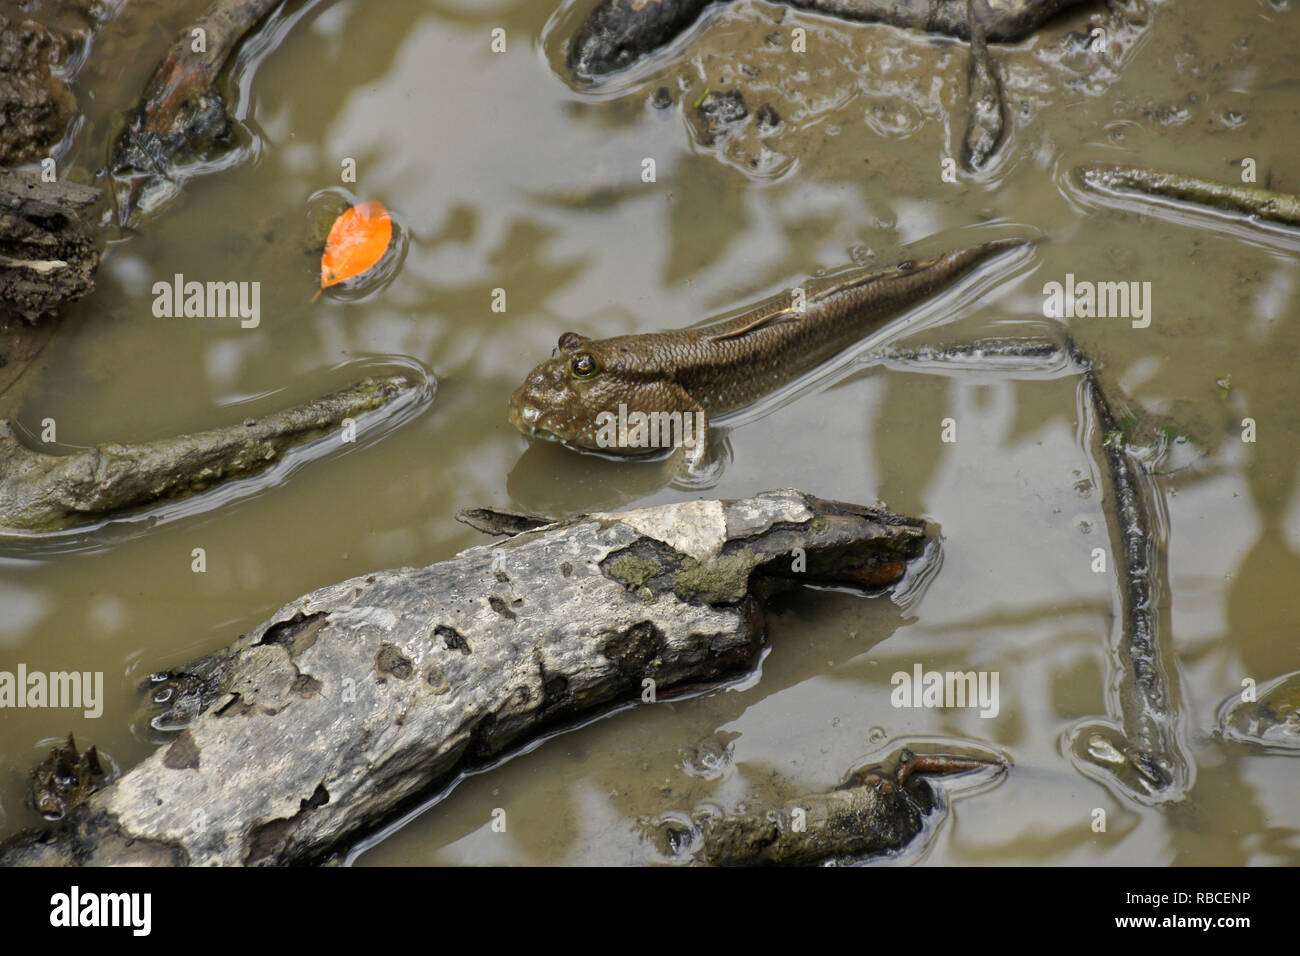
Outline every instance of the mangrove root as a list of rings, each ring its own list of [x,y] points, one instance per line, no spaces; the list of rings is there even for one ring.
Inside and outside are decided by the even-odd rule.
[[[1142,483],[1147,471],[1130,455],[1114,414],[1092,368],[1084,371],[1084,386],[1102,441],[1116,521],[1112,534],[1121,605],[1113,651],[1117,661],[1118,723],[1092,722],[1072,729],[1069,744],[1076,765],[1090,775],[1112,779],[1134,799],[1151,805],[1181,798],[1189,782],[1189,769],[1176,735],[1176,715],[1171,698],[1171,686],[1161,649],[1156,611],[1159,547]],[[1079,355],[1079,363],[1087,368],[1087,360]]]
[[[1006,122],[1002,91],[996,64],[988,49],[985,24],[991,21],[992,13],[987,0],[968,0],[970,42],[968,80],[969,121],[963,142],[961,158],[963,167],[969,171],[975,171],[984,167],[999,147],[1004,137]]]
[[[699,20],[704,9],[726,0],[603,0],[575,33],[568,47],[568,65],[576,75],[594,78],[616,71],[665,46]],[[971,34],[966,0],[778,0],[790,5],[853,21],[875,22],[969,39]],[[988,41],[1011,41],[1020,39],[1063,10],[1086,0],[988,0],[988,10],[982,21]]]
[[[144,206],[155,207],[179,188],[173,174],[177,163],[208,158],[232,140],[227,105],[215,81],[240,39],[281,0],[217,0],[204,15],[180,33],[146,85],[139,103],[132,109],[112,151],[109,170],[118,182],[118,222],[126,224],[136,209]]]
[[[687,828],[671,818],[655,825],[652,835],[660,850],[670,857],[687,858],[709,865],[808,865],[828,861],[850,860],[903,849],[922,831],[925,816],[934,811],[938,802],[929,777],[983,771],[1001,775],[1007,768],[1001,761],[948,755],[918,755],[902,750],[892,771],[879,765],[854,773],[844,784],[828,792],[808,795],[772,811],[697,814]]]
[[[69,811],[83,804],[96,789],[105,774],[93,745],[83,753],[78,753],[73,737],[70,733],[66,742],[51,749],[46,759],[30,772],[32,807],[48,820],[63,819]]]
[[[1300,225],[1300,196],[1278,192],[1254,186],[1226,184],[1162,171],[1119,165],[1098,164],[1078,169],[1082,182],[1093,190],[1133,192],[1214,208],[1233,211],[1289,225]]]
[[[26,172],[0,170],[0,321],[7,317],[32,322],[54,313],[64,303],[81,297],[93,289],[93,276],[99,261],[99,253],[84,217],[100,198],[99,190],[70,182],[44,182],[41,176]]]
[[[321,589],[293,601],[227,649],[188,668],[150,680],[151,699],[166,702],[150,723],[181,732],[54,827],[20,834],[0,846],[0,863],[284,864],[336,860],[356,841],[456,778],[558,727],[643,697],[647,687],[668,690],[683,684],[716,681],[753,667],[763,640],[765,599],[800,583],[879,589],[900,580],[907,562],[926,550],[925,524],[918,520],[787,490],[734,501],[704,500],[570,519],[469,550],[432,566],[376,572]]]
[[[249,419],[240,424],[151,442],[102,444],[66,455],[51,455],[33,451],[17,440],[11,422],[0,418],[0,532],[53,532],[110,516],[116,512],[199,491],[224,481],[255,474],[279,459],[288,450],[340,427],[346,419],[383,406],[416,386],[404,376],[365,379],[343,390],[259,419]]]

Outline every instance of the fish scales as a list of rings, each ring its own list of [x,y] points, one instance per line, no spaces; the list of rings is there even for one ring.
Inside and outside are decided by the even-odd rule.
[[[600,417],[621,412],[704,414],[708,420],[740,410],[812,370],[928,298],[950,286],[994,256],[1029,243],[1030,239],[999,239],[922,261],[910,261],[882,271],[836,275],[806,284],[800,303],[798,291],[771,299],[738,316],[709,325],[669,331],[623,335],[597,340],[569,331],[559,339],[559,354],[536,367],[512,396],[509,419],[529,436],[615,453],[643,453],[648,449],[612,447],[600,438]]]

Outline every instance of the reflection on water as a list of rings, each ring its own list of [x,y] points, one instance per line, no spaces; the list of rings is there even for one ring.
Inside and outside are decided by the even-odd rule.
[[[884,27],[846,25],[757,2],[734,2],[665,56],[597,90],[576,90],[561,76],[561,38],[591,3],[342,2],[297,4],[276,48],[240,74],[257,161],[195,182],[159,216],[110,248],[98,281],[17,418],[32,433],[50,416],[68,445],[155,437],[224,424],[234,403],[320,395],[341,384],[342,371],[382,356],[429,368],[439,381],[437,400],[356,453],[321,458],[216,510],[188,511],[139,535],[90,539],[66,550],[0,554],[0,666],[104,671],[105,713],[7,711],[0,734],[0,826],[8,831],[34,822],[23,803],[24,769],[42,758],[41,742],[70,731],[129,767],[151,748],[128,731],[136,686],[147,674],[226,644],[302,592],[370,570],[437,561],[480,541],[453,513],[484,504],[557,514],[691,499],[659,462],[616,462],[525,441],[505,420],[506,402],[517,382],[570,328],[595,336],[681,327],[749,304],[849,263],[877,267],[959,245],[970,227],[1046,236],[1021,269],[999,270],[909,318],[908,348],[1011,336],[1059,340],[1067,330],[1097,362],[1115,403],[1193,434],[1202,453],[1193,468],[1152,457],[1168,535],[1161,612],[1176,661],[1194,787],[1178,805],[1142,808],[1077,772],[1060,747],[1075,723],[1112,712],[1107,674],[1116,582],[1089,567],[1107,521],[1070,374],[979,370],[871,358],[903,337],[868,343],[833,375],[726,424],[724,468],[708,494],[731,498],[793,484],[827,498],[888,504],[934,522],[942,550],[903,604],[826,591],[789,595],[773,608],[761,671],[722,691],[618,711],[477,776],[358,857],[361,863],[639,863],[655,859],[637,821],[711,801],[728,806],[825,788],[885,741],[967,740],[1008,753],[1014,766],[994,795],[958,799],[919,863],[1300,863],[1294,758],[1223,739],[1217,709],[1250,679],[1260,686],[1300,668],[1300,507],[1295,376],[1286,357],[1300,349],[1295,233],[1080,192],[1069,172],[1087,161],[1133,162],[1227,180],[1243,155],[1257,158],[1261,185],[1300,191],[1288,164],[1297,68],[1285,33],[1296,13],[1261,4],[1119,3],[1111,54],[1092,60],[1067,36],[1091,25],[1088,9],[1000,52],[1014,128],[1002,159],[979,178],[944,183],[940,165],[964,129],[965,46]],[[311,196],[339,186],[390,206],[409,235],[405,262],[379,295],[312,303],[319,263],[303,236]],[[1153,283],[1151,328],[1116,319],[1045,320],[1041,287],[1066,276]],[[150,285],[178,273],[197,280],[261,281],[262,322],[154,318]],[[114,108],[137,91],[148,67],[134,47],[105,32],[86,80],[97,88],[86,133],[65,160],[97,169]],[[1000,713],[891,708],[891,676],[914,667],[1000,673]],[[704,145],[692,106],[704,92],[747,85],[750,110],[770,101],[784,121],[778,135]],[[763,40],[796,22],[810,27],[809,51],[797,65]],[[718,774],[698,774],[696,754],[724,740],[728,761]],[[774,175],[746,164],[763,147],[790,159]],[[491,28],[507,29],[507,53],[490,52]],[[508,811],[508,833],[489,828],[495,807]],[[339,181],[344,160],[356,160],[357,183]],[[206,571],[191,570],[193,548],[206,549]],[[1091,830],[1094,808],[1107,811],[1106,832]],[[1245,418],[1257,423],[1257,441],[1241,441]]]

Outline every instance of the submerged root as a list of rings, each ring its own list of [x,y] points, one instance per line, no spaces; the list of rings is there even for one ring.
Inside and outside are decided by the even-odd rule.
[[[1300,197],[1254,186],[1227,184],[1163,171],[1120,165],[1097,164],[1079,169],[1078,173],[1084,185],[1094,190],[1130,192],[1237,212],[1288,225],[1300,225]]]
[[[380,407],[417,386],[403,375],[383,378],[367,378],[346,389],[272,415],[234,425],[151,442],[102,444],[59,457],[34,451],[19,442],[11,422],[0,418],[0,531],[35,532],[57,531],[165,499],[199,492],[219,483],[257,473],[281,458],[285,452],[341,426],[343,420]]]

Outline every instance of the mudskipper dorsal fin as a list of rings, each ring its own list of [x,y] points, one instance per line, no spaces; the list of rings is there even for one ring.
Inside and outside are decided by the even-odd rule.
[[[897,266],[868,272],[861,269],[857,269],[823,279],[807,293],[807,302],[812,303],[818,302],[847,290],[856,288],[897,275],[901,272],[917,271],[916,266],[925,264],[909,261]]]
[[[760,316],[740,327],[732,330],[708,335],[706,340],[714,342],[737,338],[770,326],[795,321],[801,312],[791,306],[778,311]]]

